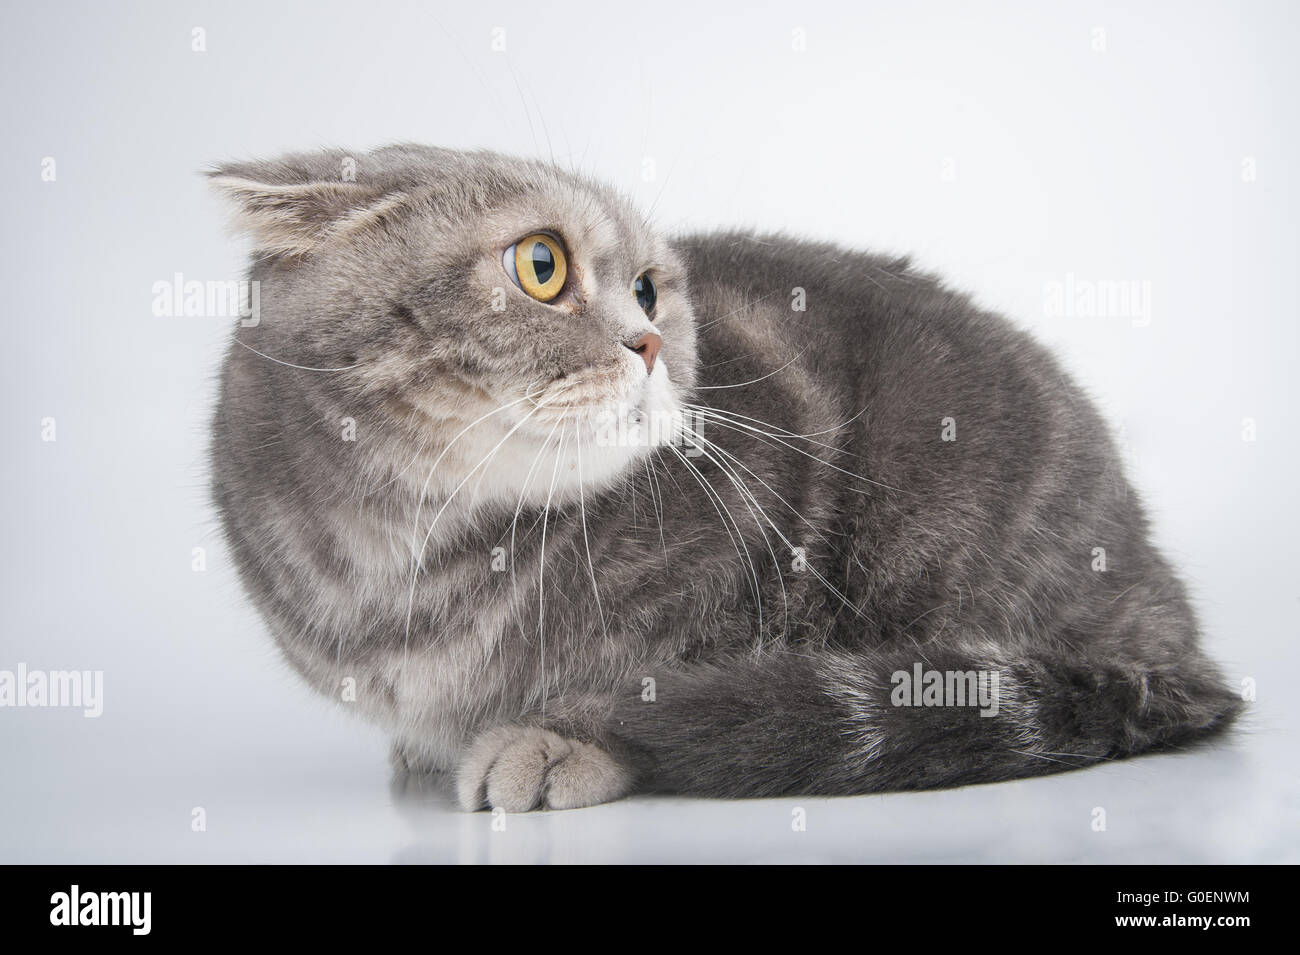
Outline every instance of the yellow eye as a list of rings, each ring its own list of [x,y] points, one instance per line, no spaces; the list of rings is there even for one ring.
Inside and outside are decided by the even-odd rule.
[[[506,249],[503,256],[503,265],[508,275],[525,293],[541,302],[549,302],[563,290],[567,276],[567,262],[563,248],[555,238],[545,233],[536,233],[523,239]]]

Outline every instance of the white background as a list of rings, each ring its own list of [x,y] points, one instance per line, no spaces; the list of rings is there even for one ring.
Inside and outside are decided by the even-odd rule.
[[[0,668],[103,670],[106,711],[97,721],[70,710],[0,709],[0,861],[417,861],[846,860],[869,861],[1297,861],[1296,477],[1297,5],[1288,3],[671,3],[367,3],[21,4],[0,13],[2,247],[5,320]],[[727,803],[644,797],[579,812],[510,817],[506,832],[491,832],[489,816],[454,813],[441,790],[390,792],[384,736],[298,685],[241,595],[206,501],[203,456],[216,368],[230,329],[224,320],[153,316],[152,284],[177,274],[205,281],[239,277],[244,252],[198,172],[212,162],[331,145],[359,151],[402,139],[549,157],[619,184],[667,230],[751,225],[913,256],[1052,345],[1124,432],[1133,476],[1149,502],[1160,542],[1186,574],[1202,611],[1208,643],[1232,681],[1257,680],[1258,700],[1232,743],[1192,755],[1150,758],[1047,779],[939,793]],[[1047,314],[1044,289],[1070,275],[1077,280],[1150,282],[1152,321]],[[791,831],[792,808],[807,809],[807,832]],[[207,548],[207,571],[191,571],[192,548]],[[44,417],[57,419],[57,441],[40,440]],[[505,27],[506,52],[492,51],[493,28]],[[206,30],[206,52],[192,51],[193,28]],[[191,830],[194,808],[206,810],[207,831]],[[56,181],[40,178],[45,157],[56,160]],[[1243,441],[1243,418],[1255,419],[1258,439]],[[1094,808],[1106,810],[1107,831],[1093,831]]]

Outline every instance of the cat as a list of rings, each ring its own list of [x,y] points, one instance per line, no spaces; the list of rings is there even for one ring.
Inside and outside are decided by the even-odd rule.
[[[614,189],[552,164],[489,153],[397,144],[357,157],[333,150],[215,167],[208,175],[251,238],[260,314],[237,329],[224,363],[211,440],[212,493],[241,579],[289,662],[313,686],[389,729],[397,772],[450,772],[462,808],[516,811],[586,807],[639,791],[739,797],[919,790],[1040,775],[1206,740],[1231,726],[1242,705],[1204,653],[1184,586],[1149,540],[1147,520],[1101,417],[1052,356],[1028,335],[900,259],[777,235],[735,231],[664,238]]]

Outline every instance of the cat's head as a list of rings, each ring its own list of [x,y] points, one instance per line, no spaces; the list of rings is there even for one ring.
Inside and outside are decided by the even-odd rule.
[[[259,315],[236,333],[240,342],[264,361],[331,371],[292,373],[293,387],[308,391],[311,407],[326,419],[346,415],[370,430],[375,449],[443,448],[460,429],[474,426],[447,463],[470,460],[501,441],[489,470],[507,490],[523,476],[508,473],[546,445],[587,455],[588,482],[610,477],[673,434],[672,422],[695,375],[695,333],[682,262],[616,191],[553,165],[492,154],[395,145],[356,157],[340,151],[291,155],[273,161],[226,164],[211,172],[212,183],[236,205],[236,222],[254,241],[253,279],[259,282]]]

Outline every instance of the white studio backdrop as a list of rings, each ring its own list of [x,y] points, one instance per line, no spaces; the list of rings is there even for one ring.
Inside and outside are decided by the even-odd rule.
[[[717,857],[910,861],[1235,861],[1296,859],[1297,591],[1296,439],[1297,86],[1298,6],[1288,3],[855,3],[833,3],[278,3],[10,3],[0,14],[2,246],[6,320],[0,666],[103,671],[103,712],[0,708],[0,861],[599,860]],[[544,156],[618,184],[668,232],[746,225],[911,256],[1052,345],[1118,427],[1162,545],[1185,573],[1202,612],[1209,646],[1234,680],[1255,680],[1259,697],[1237,742],[1211,754],[1136,762],[1053,779],[948,793],[820,802],[806,841],[789,842],[790,802],[731,804],[649,799],[529,820],[512,843],[490,843],[481,818],[454,815],[438,795],[389,793],[384,736],[300,688],[241,595],[206,501],[204,451],[217,365],[231,328],[228,320],[154,314],[155,282],[239,279],[246,252],[199,173],[213,162],[333,145],[361,152],[397,140]],[[1094,806],[1107,806],[1111,830],[1099,838],[1087,824]]]

